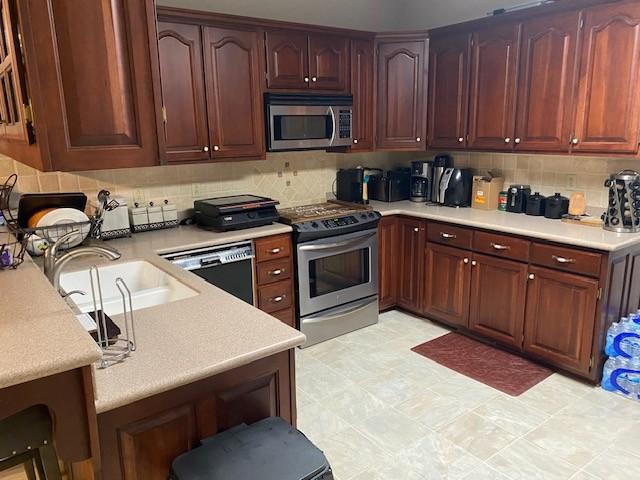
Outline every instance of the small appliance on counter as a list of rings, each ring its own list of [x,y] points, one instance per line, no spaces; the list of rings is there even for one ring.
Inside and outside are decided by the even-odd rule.
[[[560,219],[568,213],[569,207],[569,199],[563,196],[559,193],[555,193],[555,195],[546,199],[545,206],[545,212],[544,217],[550,219]]]
[[[126,200],[121,197],[115,197],[108,202],[114,202],[114,207],[110,210],[105,209],[103,216],[103,220],[101,228],[101,239],[106,240],[118,238],[131,237],[131,228],[129,220],[128,207]]]
[[[439,197],[442,199],[441,204],[452,207],[471,207],[472,185],[472,181],[473,175],[471,169],[446,168],[440,181],[440,193]]]
[[[504,183],[504,179],[501,177],[495,177],[490,171],[488,176],[473,176],[472,203],[472,208],[492,211],[498,209],[500,192]]]
[[[604,228],[606,230],[621,233],[635,233],[640,232],[640,172],[629,170],[625,170],[611,176],[605,183],[605,187],[609,188],[608,205],[607,211],[603,214]]]
[[[442,154],[434,157],[433,164],[433,173],[431,179],[431,202],[438,204],[442,204],[445,203],[442,196],[441,181],[442,177],[447,169],[453,167],[453,160],[451,156],[446,154]]]
[[[223,231],[246,229],[270,224],[278,220],[279,216],[275,206],[280,202],[268,198],[246,194],[242,195],[212,198],[194,201],[194,222],[202,228]]]
[[[410,189],[410,201],[418,203],[423,203],[431,201],[433,184],[433,161],[420,160],[412,162],[411,170]]]
[[[508,190],[507,205],[507,212],[514,213],[526,213],[526,208],[527,200],[531,193],[531,189],[529,185],[511,185]]]
[[[336,190],[335,195],[337,200],[350,203],[365,203],[365,170],[360,167],[359,168],[339,169],[336,175]]]
[[[398,168],[397,169],[384,172],[380,175],[371,175],[368,184],[369,199],[374,200],[388,202],[396,202],[410,199],[411,168]]]
[[[544,216],[545,212],[546,202],[546,197],[542,195],[538,192],[534,194],[529,196],[526,203],[526,214],[532,216]]]
[[[129,208],[129,219],[131,231],[135,233],[173,228],[178,226],[177,208],[174,204],[170,204],[166,199],[161,207],[156,205],[150,201],[148,206],[140,206],[136,201],[133,208]],[[109,237],[113,239],[118,237]]]

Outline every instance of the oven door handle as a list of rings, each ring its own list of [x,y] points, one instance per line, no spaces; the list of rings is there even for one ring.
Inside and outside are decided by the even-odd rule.
[[[376,232],[373,232],[366,235],[360,236],[356,238],[343,242],[339,242],[327,244],[309,245],[304,245],[297,247],[302,251],[313,251],[326,250],[344,247],[349,247],[349,246],[361,243],[362,241],[370,238],[376,235]]]
[[[305,324],[314,324],[337,319],[350,314],[356,313],[365,309],[378,300],[377,295],[372,298],[366,299],[352,306],[333,312],[329,315],[323,314],[319,314],[303,318],[302,321]]]
[[[329,142],[329,146],[334,144],[337,127],[336,124],[336,118],[335,113],[333,107],[329,106],[328,110],[331,116],[332,122],[332,130],[331,137]]]

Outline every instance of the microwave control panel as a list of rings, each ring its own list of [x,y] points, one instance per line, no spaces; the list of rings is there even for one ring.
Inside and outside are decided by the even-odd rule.
[[[339,138],[343,139],[352,138],[352,112],[349,108],[344,110],[339,110],[338,123],[339,133]]]

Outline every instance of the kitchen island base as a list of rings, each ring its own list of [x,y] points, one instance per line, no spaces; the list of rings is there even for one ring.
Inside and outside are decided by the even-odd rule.
[[[171,462],[179,455],[197,446],[200,440],[242,423],[249,424],[270,416],[279,416],[294,425],[296,421],[294,350],[288,350],[213,376],[133,403],[98,415],[98,428],[100,443],[101,470],[95,471],[90,461],[72,465],[74,480],[166,480],[169,473]]]

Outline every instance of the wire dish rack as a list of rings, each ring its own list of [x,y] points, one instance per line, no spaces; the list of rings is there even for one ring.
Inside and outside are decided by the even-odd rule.
[[[53,243],[69,232],[77,232],[77,236],[72,236],[62,245],[63,249],[79,245],[88,238],[100,238],[104,212],[109,209],[99,208],[95,215],[90,217],[88,221],[62,224],[58,224],[51,226],[32,228],[27,228],[20,225],[17,218],[18,214],[16,209],[12,208],[12,202],[16,183],[18,178],[16,174],[12,174],[0,187],[0,212],[4,220],[0,233],[0,269],[14,269],[23,263],[25,254],[27,250],[33,253],[43,252]]]

